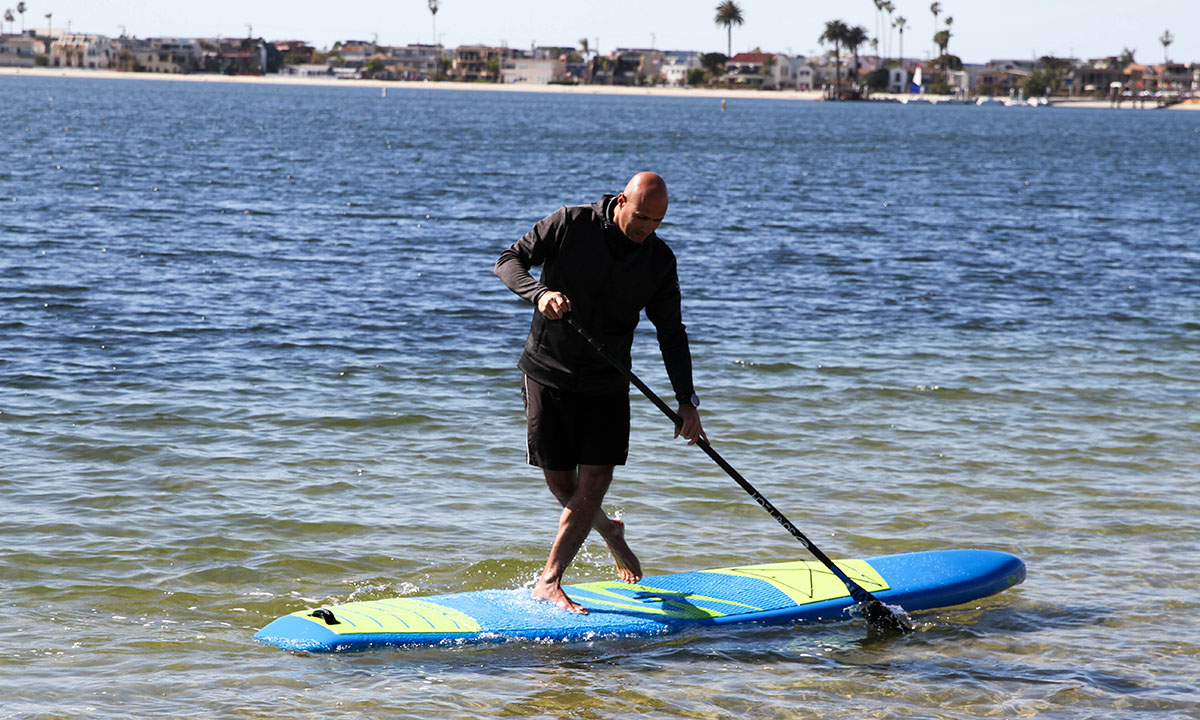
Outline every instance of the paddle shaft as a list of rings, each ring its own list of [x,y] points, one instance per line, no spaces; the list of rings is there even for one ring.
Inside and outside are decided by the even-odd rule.
[[[815,545],[731,465],[703,438],[698,438],[695,443],[768,513],[798,540],[824,565],[845,584],[852,598],[861,605],[872,605],[877,618],[881,610],[890,614],[882,603],[872,594],[848,576],[822,551]],[[570,313],[563,318],[574,329],[610,363],[616,368],[650,400],[678,427],[682,425],[681,417],[630,370],[611,354],[603,343],[579,323]],[[884,619],[889,625],[901,623],[896,617]]]

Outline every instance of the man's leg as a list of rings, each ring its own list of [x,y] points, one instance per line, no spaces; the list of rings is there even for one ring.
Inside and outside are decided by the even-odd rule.
[[[604,538],[616,566],[618,577],[625,582],[634,583],[640,580],[642,576],[639,560],[628,545],[624,537],[625,529],[622,521],[615,518],[609,518],[600,507],[591,526]],[[577,488],[577,471],[560,471],[543,469],[548,488],[564,508]]]
[[[547,601],[573,613],[587,614],[587,610],[570,599],[563,591],[561,585],[563,574],[579,550],[600,513],[604,496],[612,480],[613,466],[580,465],[576,487],[567,500],[560,518],[558,531],[545,567],[532,593],[534,598]],[[552,483],[549,471],[546,479],[557,497],[563,486]],[[562,480],[562,476],[556,476],[556,480]]]

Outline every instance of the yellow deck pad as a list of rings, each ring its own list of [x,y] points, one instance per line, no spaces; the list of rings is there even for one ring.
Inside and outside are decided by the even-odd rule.
[[[709,570],[703,572],[757,578],[767,582],[785,594],[799,605],[849,596],[849,592],[844,583],[819,561],[795,561],[789,562]],[[849,577],[869,592],[885,591],[889,586],[879,573],[864,560],[838,560],[834,563]]]
[[[592,595],[579,598],[590,606],[604,606],[679,619],[703,619],[721,617],[727,614],[712,607],[703,607],[697,603],[723,606],[727,609],[737,608],[757,611],[761,608],[720,598],[699,595],[638,584],[630,584],[614,581],[602,581],[571,585],[569,590],[584,590]]]
[[[461,612],[435,603],[413,598],[394,598],[385,600],[357,602],[334,606],[334,615],[339,623],[328,626],[323,619],[312,617],[310,610],[292,614],[319,624],[337,635],[345,635],[367,633],[477,633],[482,629],[476,620]]]

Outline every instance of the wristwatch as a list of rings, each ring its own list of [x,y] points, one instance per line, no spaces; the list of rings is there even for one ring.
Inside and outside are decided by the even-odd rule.
[[[693,392],[691,396],[688,401],[691,405],[698,408],[700,404],[700,399],[697,393]]]

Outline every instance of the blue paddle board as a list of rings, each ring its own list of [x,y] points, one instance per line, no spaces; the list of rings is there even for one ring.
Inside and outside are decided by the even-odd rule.
[[[285,649],[315,652],[361,650],[389,646],[409,646],[531,640],[556,642],[610,637],[656,635],[692,627],[754,622],[777,623],[814,619],[845,619],[854,603],[843,583],[818,561],[797,561],[649,576],[634,585],[614,580],[563,586],[569,596],[590,611],[580,616],[530,598],[530,589],[493,590],[356,602],[305,610],[280,617],[262,628],[254,638]],[[835,561],[845,573],[887,605],[913,611],[957,605],[990,596],[1023,581],[1026,569],[1020,558],[1001,552],[981,550],[951,550],[882,556],[863,560]]]

